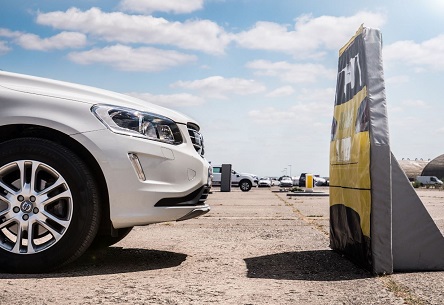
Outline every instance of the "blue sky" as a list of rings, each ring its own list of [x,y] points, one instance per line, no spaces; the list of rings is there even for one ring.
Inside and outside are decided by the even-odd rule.
[[[444,0],[404,1],[343,1],[321,0],[316,1],[274,0],[92,0],[62,1],[50,0],[32,1],[3,1],[0,13],[0,69],[89,85],[133,95],[154,103],[183,112],[199,122],[206,142],[206,158],[214,164],[230,163],[239,171],[272,176],[310,172],[324,176],[328,175],[330,127],[334,100],[338,50],[355,32],[361,24],[381,29],[383,37],[383,56],[392,150],[397,158],[432,159],[444,153],[443,99],[444,67]]]

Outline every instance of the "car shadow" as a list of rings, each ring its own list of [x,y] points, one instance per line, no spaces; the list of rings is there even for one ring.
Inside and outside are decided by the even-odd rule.
[[[351,280],[369,278],[373,276],[369,271],[358,267],[340,254],[331,250],[316,250],[314,251],[287,252],[245,259],[247,270],[247,277],[252,278],[283,280],[300,280],[323,281],[336,281]]]
[[[36,274],[0,274],[0,279],[37,278],[79,277],[86,276],[125,273],[152,270],[176,267],[186,260],[187,254],[165,251],[115,247],[110,247],[102,250],[89,250],[82,255],[79,259],[68,265],[50,273]]]

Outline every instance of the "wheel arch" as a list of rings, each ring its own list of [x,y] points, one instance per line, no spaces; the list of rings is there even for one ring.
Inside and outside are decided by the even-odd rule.
[[[101,214],[100,225],[98,234],[110,234],[112,231],[112,224],[110,219],[109,196],[106,180],[98,162],[90,152],[80,143],[68,135],[57,130],[48,127],[28,124],[14,124],[12,125],[8,125],[0,126],[0,143],[17,138],[30,137],[45,139],[57,143],[66,147],[79,157],[90,169],[96,180],[99,187],[99,190],[102,213]]]
[[[249,180],[251,179],[246,178],[242,178],[239,182],[239,184],[246,181],[250,184],[253,185],[253,181]]]

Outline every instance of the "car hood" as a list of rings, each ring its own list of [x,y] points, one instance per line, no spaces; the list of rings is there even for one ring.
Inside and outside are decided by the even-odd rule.
[[[173,120],[178,123],[186,123],[191,122],[197,124],[194,120],[182,114],[170,109],[166,108],[129,96],[106,90],[72,83],[37,77],[8,72],[0,71],[0,86],[12,90],[30,94],[34,94],[52,97],[60,98],[68,101],[85,103],[93,105],[96,104],[106,104],[137,109],[137,110],[151,112],[165,116]]]
[[[250,176],[254,178],[257,178],[259,176],[249,173],[241,173],[241,175],[248,176]]]

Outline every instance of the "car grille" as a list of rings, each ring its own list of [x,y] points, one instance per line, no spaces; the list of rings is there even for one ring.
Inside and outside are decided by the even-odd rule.
[[[187,125],[189,134],[194,147],[197,152],[202,156],[204,155],[204,144],[203,137],[199,131],[199,128],[195,125],[190,123]]]
[[[207,186],[205,186],[201,196],[199,200],[199,204],[197,205],[204,205],[210,193],[211,188]]]
[[[158,201],[155,205],[157,207],[165,207],[186,206],[200,206],[205,205],[205,201],[206,201],[209,195],[211,188],[205,185],[200,188],[189,194],[183,197],[165,198]]]

